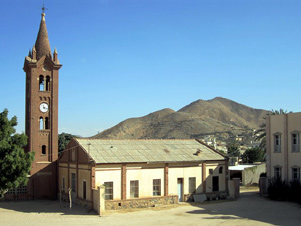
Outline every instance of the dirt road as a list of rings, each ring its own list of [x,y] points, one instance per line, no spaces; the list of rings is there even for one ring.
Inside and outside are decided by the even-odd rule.
[[[72,209],[71,214],[66,203],[62,206],[56,201],[43,201],[13,202],[0,202],[0,226],[20,225],[24,226],[29,225],[59,225],[70,226],[85,225],[89,226],[102,225],[131,225],[148,226],[171,225],[200,225],[213,226],[217,225],[221,226],[262,225],[273,225],[294,226],[301,225],[301,208],[297,204],[285,202],[275,202],[258,196],[256,192],[249,192],[247,191],[241,194],[241,198],[236,201],[224,201],[207,204],[193,205],[186,204],[164,207],[158,207],[136,211],[128,212],[111,212],[103,217],[98,216],[93,213],[90,213],[86,210],[77,206]]]

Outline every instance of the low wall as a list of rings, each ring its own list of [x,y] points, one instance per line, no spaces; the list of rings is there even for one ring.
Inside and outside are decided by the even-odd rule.
[[[98,189],[92,189],[93,195],[93,208],[96,212],[96,213],[100,215],[100,193]]]
[[[184,194],[184,201],[187,202],[195,202],[194,197],[194,195],[204,195],[206,196],[206,200],[210,201],[213,200],[226,199],[228,195],[228,192],[226,191],[216,191],[218,192],[204,193],[198,193],[188,194]]]
[[[233,199],[238,199],[240,195],[240,179],[238,178],[233,178],[233,180],[229,180],[228,183],[229,193],[229,197]]]
[[[30,200],[33,199],[26,194],[4,194],[4,200],[11,201],[26,200]]]
[[[265,177],[261,177],[259,181],[260,196],[265,196],[269,193],[267,193],[268,183],[268,179]]]
[[[83,206],[88,209],[92,209],[92,202],[88,200],[85,200],[80,198],[76,198],[76,200],[73,200],[73,203],[77,203],[75,204]],[[62,201],[70,203],[68,202],[70,202],[69,198],[69,194],[65,193],[61,193],[61,194],[58,194],[58,196],[61,202]],[[59,196],[61,195],[61,197]]]
[[[174,204],[178,203],[178,197],[179,196],[176,195],[172,196],[164,196],[160,197],[142,198],[137,199],[119,200],[106,200],[105,203],[105,209],[108,210],[128,209],[141,208],[145,208],[154,206],[160,204],[165,205],[170,204]]]
[[[105,191],[105,187],[103,186],[98,186],[97,189],[92,189],[93,195],[93,208],[96,212],[97,214],[102,215],[104,214],[105,210],[105,197],[104,193]]]
[[[245,169],[242,173],[242,185],[259,184],[259,180],[261,173],[265,173],[266,171],[266,164],[264,163],[259,165],[258,165],[248,168]]]

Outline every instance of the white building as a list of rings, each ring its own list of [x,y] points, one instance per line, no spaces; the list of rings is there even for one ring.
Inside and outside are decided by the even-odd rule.
[[[284,180],[289,181],[296,179],[300,180],[301,155],[300,148],[301,117],[301,113],[290,113],[288,114],[272,115],[267,118],[266,125],[267,152],[267,176],[270,178],[274,177],[278,177]]]
[[[225,195],[227,192],[228,158],[198,140],[114,140],[92,139],[81,139],[77,138],[70,141],[66,149],[60,157],[58,162],[59,174],[59,187],[66,196],[69,188],[72,188],[72,199],[92,207],[94,201],[93,190],[102,185],[105,185],[105,205],[107,209],[115,209],[132,206],[139,207],[146,206],[156,203],[166,204],[181,201],[185,201],[190,198],[191,194],[208,194]]]

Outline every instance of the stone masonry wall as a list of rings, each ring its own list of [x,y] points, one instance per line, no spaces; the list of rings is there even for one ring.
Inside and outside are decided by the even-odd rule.
[[[163,205],[174,204],[178,203],[178,196],[162,196],[164,197],[160,197],[142,198],[138,199],[118,200],[106,200],[105,203],[105,209],[108,210],[128,209],[141,208],[145,208],[154,206],[159,204]]]

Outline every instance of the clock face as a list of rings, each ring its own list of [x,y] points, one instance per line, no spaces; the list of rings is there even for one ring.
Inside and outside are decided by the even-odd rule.
[[[40,111],[45,113],[46,112],[47,112],[49,108],[47,103],[41,103],[40,106]]]

